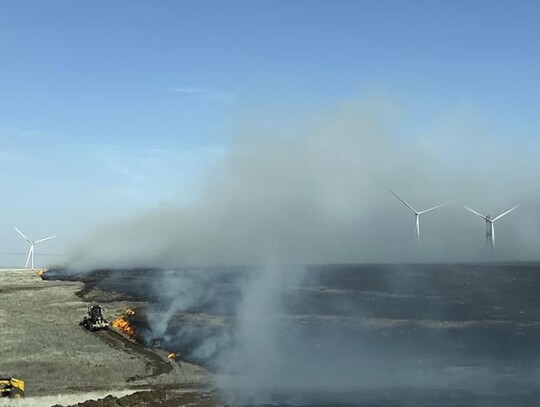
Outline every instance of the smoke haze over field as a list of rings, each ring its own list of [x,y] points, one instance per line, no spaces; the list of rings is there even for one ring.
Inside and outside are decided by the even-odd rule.
[[[162,266],[287,263],[322,263],[480,260],[484,258],[485,221],[462,209],[463,203],[482,213],[494,216],[519,203],[519,209],[496,224],[497,240],[497,260],[525,260],[536,258],[539,236],[538,195],[532,186],[540,171],[526,151],[514,151],[484,135],[474,119],[447,118],[434,127],[433,133],[425,137],[404,135],[405,131],[389,103],[351,103],[306,125],[300,135],[277,137],[243,136],[211,171],[193,204],[181,206],[171,203],[141,214],[133,219],[105,226],[69,252],[70,267],[83,268],[106,266]],[[386,188],[392,189],[419,210],[452,200],[454,204],[422,216],[420,224],[422,241],[419,248],[414,240],[414,216],[406,207],[389,194]]]
[[[149,340],[162,336],[168,344],[180,346],[198,338],[192,356],[215,359],[219,387],[242,393],[253,391],[257,400],[269,401],[276,390],[331,391],[383,386],[441,385],[455,379],[452,375],[419,368],[416,363],[423,357],[422,343],[413,343],[412,349],[378,347],[378,338],[372,344],[361,343],[365,338],[349,326],[334,330],[327,310],[336,309],[354,318],[364,319],[367,308],[362,305],[351,311],[350,304],[366,296],[359,291],[354,300],[336,300],[331,291],[319,290],[316,276],[304,287],[305,269],[283,264],[485,260],[485,222],[462,208],[463,203],[493,217],[519,203],[520,209],[497,223],[497,260],[534,259],[539,235],[538,195],[530,188],[539,171],[526,152],[512,151],[481,136],[468,138],[479,130],[473,120],[448,119],[430,137],[407,137],[392,107],[381,103],[351,103],[307,125],[301,134],[276,137],[245,136],[236,143],[209,174],[192,206],[168,204],[133,219],[104,227],[71,252],[70,268],[211,266],[249,264],[264,265],[239,282],[234,310],[224,304],[231,298],[215,289],[231,284],[221,284],[211,272],[179,274],[171,270],[151,277],[152,285],[145,288],[161,301],[149,307]],[[223,334],[204,332],[174,320],[194,309],[233,317],[235,323]],[[414,236],[414,215],[385,189],[389,186],[419,210],[452,200],[454,204],[422,216],[420,225],[422,241],[419,247]],[[397,293],[392,284],[404,290],[409,277],[396,274],[384,284],[390,298]],[[298,315],[286,315],[308,291],[314,297]],[[313,320],[302,321],[303,315],[328,306]],[[425,298],[430,288],[420,287],[411,298]],[[444,343],[444,333],[438,332],[439,342]],[[214,303],[217,309],[208,309],[208,303]],[[360,281],[357,290],[366,290]]]

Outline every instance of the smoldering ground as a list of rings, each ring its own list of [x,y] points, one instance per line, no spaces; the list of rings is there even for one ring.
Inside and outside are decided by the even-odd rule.
[[[299,292],[305,274],[300,267],[283,266],[293,264],[389,262],[469,261],[485,259],[483,220],[463,210],[462,203],[493,216],[519,203],[520,209],[497,223],[497,251],[494,260],[536,259],[540,220],[537,210],[538,194],[530,187],[540,172],[528,152],[487,142],[489,138],[466,132],[462,122],[451,120],[443,124],[444,136],[407,137],[391,110],[379,104],[351,103],[307,125],[303,133],[281,137],[243,136],[208,175],[192,206],[178,206],[170,203],[131,219],[102,227],[70,252],[69,268],[84,270],[99,267],[168,267],[246,265],[263,265],[252,277],[243,280],[232,312],[235,322],[228,334],[206,337],[198,351],[217,354],[219,384],[230,389],[250,389],[266,400],[279,389],[351,389],[373,386],[441,385],[455,379],[441,371],[437,373],[416,367],[422,346],[413,349],[376,347],[377,336],[365,341],[348,329],[334,330],[329,324],[309,329],[284,316],[289,299]],[[171,317],[199,306],[218,295],[212,291],[212,277],[195,280],[156,280],[147,289],[158,291],[166,301],[148,311],[152,314],[151,335],[178,338],[191,335],[184,326],[171,333]],[[421,217],[421,244],[414,239],[414,218],[411,212],[385,190],[389,186],[420,210],[448,201],[456,203]],[[354,310],[361,318],[362,308]],[[452,134],[453,127],[463,133]]]

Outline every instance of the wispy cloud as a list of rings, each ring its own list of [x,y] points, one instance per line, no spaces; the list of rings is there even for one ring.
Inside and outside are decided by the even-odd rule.
[[[160,179],[167,178],[169,173],[176,173],[185,171],[196,164],[200,165],[213,162],[216,158],[226,153],[226,150],[218,147],[204,146],[200,146],[179,150],[171,150],[160,148],[150,148],[128,149],[123,146],[111,145],[94,145],[87,148],[91,157],[98,160],[107,170],[120,175],[128,180],[139,183],[155,182]]]
[[[173,93],[193,94],[200,94],[209,93],[208,89],[200,87],[181,87],[173,90]]]
[[[23,156],[17,152],[11,151],[0,151],[0,164],[4,164],[8,165],[13,164],[20,164],[25,162],[25,160]]]
[[[126,149],[125,147],[113,145],[96,145],[91,147],[90,151],[90,155],[104,165],[106,169],[122,176],[129,180],[140,183],[147,182],[157,174],[164,172],[164,166],[168,160],[169,151],[156,149]]]
[[[42,135],[40,131],[16,128],[0,125],[0,137],[26,139],[38,137]]]
[[[190,95],[199,95],[208,101],[230,104],[235,103],[238,99],[241,92],[237,90],[233,91],[229,91],[219,90],[209,88],[193,86],[185,86],[173,89],[173,93],[179,94]]]
[[[240,91],[234,91],[232,92],[213,92],[209,93],[207,99],[212,101],[224,103],[229,104],[235,103],[238,99],[240,95]]]
[[[0,163],[5,164],[13,164],[22,163],[26,160],[28,160],[28,148],[35,139],[40,137],[43,135],[40,131],[23,129],[6,126],[0,123],[0,141],[2,145],[0,152]]]

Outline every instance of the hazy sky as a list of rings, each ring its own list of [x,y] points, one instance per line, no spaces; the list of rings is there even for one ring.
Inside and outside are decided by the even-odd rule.
[[[540,3],[531,1],[292,1],[52,1],[0,0],[0,156],[2,193],[0,227],[0,252],[23,252],[27,247],[12,229],[17,226],[34,238],[59,233],[60,239],[46,243],[38,252],[61,253],[66,245],[97,224],[164,203],[193,201],[200,178],[231,149],[231,141],[255,128],[263,134],[288,136],[321,114],[354,100],[391,100],[396,114],[392,136],[401,142],[412,137],[416,143],[429,134],[431,146],[442,145],[458,158],[467,152],[459,148],[462,138],[530,152],[532,156],[540,151],[537,130],[539,83]],[[4,256],[0,264],[24,263],[24,258]],[[478,169],[489,157],[479,155]],[[451,130],[444,125],[447,118],[453,119]]]

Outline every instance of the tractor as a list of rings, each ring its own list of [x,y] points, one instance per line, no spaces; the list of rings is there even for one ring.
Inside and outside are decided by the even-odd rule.
[[[25,397],[25,381],[11,377],[0,377],[0,397],[7,397],[13,399],[17,399]]]
[[[94,331],[102,329],[108,329],[109,325],[108,321],[103,317],[102,311],[102,307],[98,305],[90,305],[88,309],[88,313],[79,324],[79,325],[83,326],[90,331]]]

